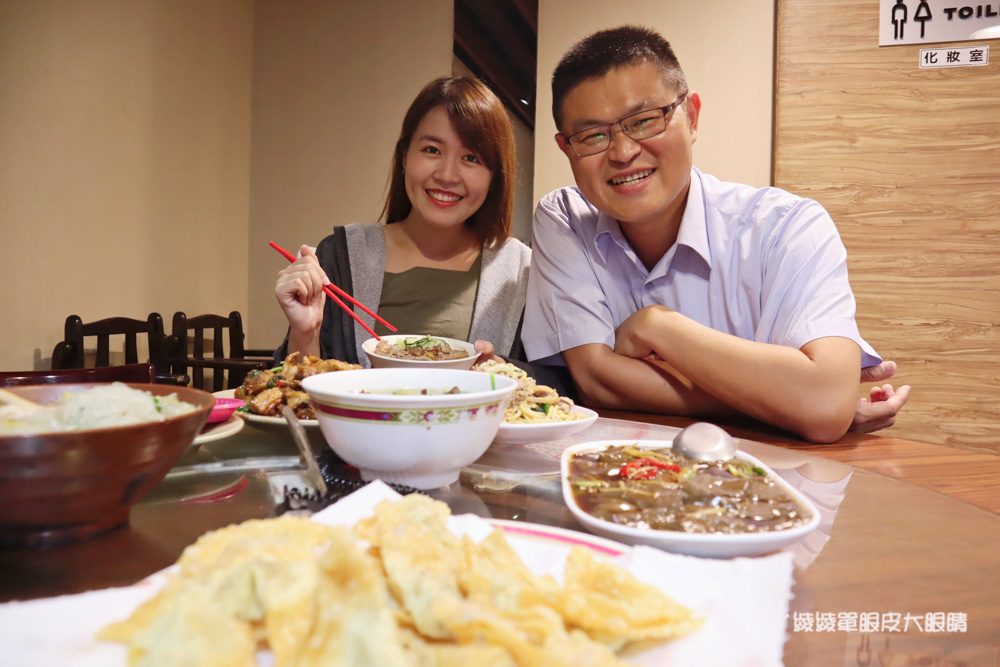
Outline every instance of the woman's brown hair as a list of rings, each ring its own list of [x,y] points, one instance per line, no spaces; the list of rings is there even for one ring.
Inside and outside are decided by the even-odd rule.
[[[465,223],[487,245],[504,240],[510,233],[513,200],[515,161],[515,149],[512,128],[503,105],[493,92],[481,81],[462,77],[443,77],[433,81],[423,88],[410,106],[404,118],[399,138],[396,144],[392,162],[387,196],[381,217],[388,224],[399,222],[408,216],[413,206],[406,193],[403,169],[405,156],[417,127],[429,111],[439,106],[444,108],[456,133],[464,145],[474,153],[493,174],[488,193],[482,205]]]

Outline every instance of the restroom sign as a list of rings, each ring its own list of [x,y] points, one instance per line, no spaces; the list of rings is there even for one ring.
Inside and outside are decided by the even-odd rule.
[[[959,47],[951,46],[940,48],[920,49],[919,68],[936,68],[982,66],[989,64],[989,44],[971,47]]]
[[[880,0],[879,46],[913,44],[926,44],[984,39],[984,36],[975,36],[976,32],[1000,25],[1000,0],[989,2],[969,0]]]

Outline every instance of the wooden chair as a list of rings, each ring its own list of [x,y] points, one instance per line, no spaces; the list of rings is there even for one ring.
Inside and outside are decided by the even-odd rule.
[[[23,386],[27,385],[106,382],[153,383],[155,378],[155,365],[147,362],[117,366],[111,366],[96,368],[78,368],[58,370],[0,372],[0,387]]]
[[[264,350],[249,350],[244,347],[244,335],[241,314],[233,310],[228,317],[210,314],[188,318],[184,312],[176,312],[173,317],[171,334],[167,344],[173,373],[186,373],[190,367],[194,387],[215,392],[225,388],[233,389],[241,385],[247,373],[253,370],[264,370],[272,365],[271,352]],[[206,384],[204,376],[206,368],[212,370],[212,381],[210,387]],[[206,340],[211,340],[211,356],[206,357]],[[225,347],[228,340],[228,353]]]
[[[124,336],[125,365],[138,364],[137,338],[141,334],[145,334],[148,342],[149,360],[155,366],[155,383],[185,385],[191,380],[186,375],[170,373],[167,352],[167,342],[161,315],[154,312],[149,315],[145,321],[121,317],[109,318],[85,324],[79,316],[71,315],[66,320],[64,330],[64,340],[58,343],[52,352],[52,370],[81,369],[85,368],[85,338],[96,337],[96,354],[95,367],[101,368],[110,366],[111,336]]]

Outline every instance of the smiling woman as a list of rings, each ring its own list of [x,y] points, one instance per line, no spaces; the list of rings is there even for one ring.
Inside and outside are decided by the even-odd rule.
[[[383,210],[384,226],[356,224],[338,228],[314,250],[303,245],[299,259],[280,273],[274,292],[290,325],[286,342],[276,351],[276,359],[294,351],[369,365],[361,346],[368,336],[345,313],[327,303],[321,287],[332,281],[403,331],[425,332],[432,336],[481,341],[479,350],[518,355],[520,314],[523,310],[530,253],[525,245],[509,237],[514,179],[514,142],[510,122],[500,101],[482,81],[449,76],[432,81],[418,95],[406,113],[393,155],[388,195]],[[375,333],[388,333],[378,325]]]

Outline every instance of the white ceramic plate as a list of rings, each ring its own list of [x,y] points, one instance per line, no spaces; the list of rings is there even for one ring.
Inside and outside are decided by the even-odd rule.
[[[374,337],[363,342],[362,349],[368,357],[373,368],[441,368],[459,370],[469,370],[478,361],[480,353],[476,352],[474,344],[464,341],[438,336],[431,336],[445,342],[454,349],[465,350],[469,356],[464,358],[436,361],[417,359],[399,359],[375,354],[375,348],[378,342]],[[390,344],[402,339],[414,337],[414,334],[385,335],[380,338]]]
[[[491,519],[486,519],[487,523],[502,530],[512,543],[514,540],[530,542],[536,541],[562,544],[568,547],[583,546],[605,557],[615,557],[627,553],[630,547],[622,543],[576,531],[539,524],[518,521]]]
[[[284,417],[274,417],[258,415],[248,412],[236,411],[233,416],[238,416],[246,421],[257,424],[276,425],[287,427],[287,423]],[[222,398],[233,398],[235,390],[230,389],[217,392],[212,392],[214,396]],[[299,423],[306,427],[318,427],[319,423],[318,420],[299,419]]]
[[[287,422],[284,417],[273,417],[258,415],[247,412],[237,412],[236,414],[248,422],[259,424],[274,425],[278,425],[283,427],[287,427]],[[305,427],[318,427],[319,423],[318,420],[299,419],[299,423]]]
[[[806,524],[785,530],[744,534],[731,534],[719,533],[697,534],[666,530],[644,529],[621,525],[600,519],[585,512],[576,504],[568,479],[569,461],[574,454],[597,451],[616,445],[632,445],[653,449],[671,448],[672,441],[608,440],[573,445],[564,451],[561,461],[562,490],[565,503],[580,523],[590,531],[602,536],[628,544],[642,544],[685,555],[721,558],[758,555],[775,551],[796,541],[812,531],[819,525],[820,512],[811,501],[758,459],[739,450],[735,459],[747,461],[764,469],[771,478],[812,515]]]
[[[244,420],[239,417],[234,413],[224,421],[206,425],[201,431],[199,435],[193,440],[193,445],[200,445],[228,437],[240,432],[244,426]]]
[[[580,432],[587,428],[595,422],[598,416],[595,411],[581,406],[575,406],[571,412],[584,415],[583,418],[570,421],[556,422],[537,424],[514,424],[502,423],[494,440],[496,442],[507,444],[525,444],[563,439]]]

